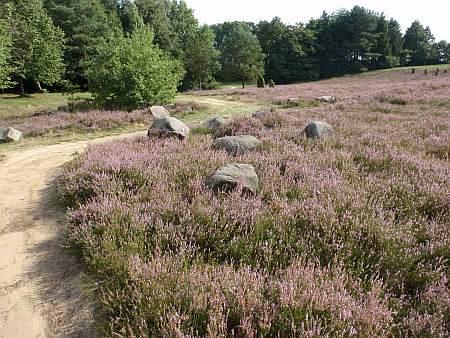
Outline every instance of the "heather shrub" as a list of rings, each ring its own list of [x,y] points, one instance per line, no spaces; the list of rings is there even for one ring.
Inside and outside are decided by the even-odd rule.
[[[142,137],[94,146],[66,167],[61,177],[60,192],[70,206],[70,237],[97,278],[102,306],[109,319],[105,329],[108,335],[137,336],[266,336],[270,337],[291,336],[373,337],[377,336],[449,336],[448,263],[450,258],[448,164],[445,158],[429,154],[434,144],[444,145],[448,139],[446,126],[449,110],[443,106],[441,116],[432,115],[433,106],[396,106],[402,114],[368,111],[381,93],[375,92],[367,101],[369,105],[357,104],[343,95],[347,109],[325,106],[274,110],[259,118],[240,117],[233,120],[214,134],[196,133],[186,142]],[[240,187],[229,193],[214,193],[205,187],[205,179],[219,167],[236,161],[254,165],[260,180],[260,191],[254,196],[243,195]],[[213,136],[253,134],[264,144],[254,151],[234,157],[212,147]],[[301,133],[310,120],[327,120],[336,132],[326,140],[308,140]]]
[[[153,42],[153,34],[147,26],[135,31],[131,37],[117,37],[112,41],[104,45],[97,56],[90,62],[86,74],[89,84],[89,89],[100,107],[113,108],[134,109],[150,105],[168,103],[174,99],[177,92],[177,88],[183,76],[184,71],[179,63],[165,55]]]

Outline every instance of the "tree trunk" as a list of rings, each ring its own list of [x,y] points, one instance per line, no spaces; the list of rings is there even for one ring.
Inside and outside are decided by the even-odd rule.
[[[25,95],[24,84],[23,79],[21,76],[19,79],[19,95],[22,97],[26,96]]]
[[[242,87],[244,90],[245,86],[245,79],[246,78],[242,77]]]
[[[41,93],[43,92],[40,82],[41,81],[36,81],[37,89],[38,87],[38,92]]]

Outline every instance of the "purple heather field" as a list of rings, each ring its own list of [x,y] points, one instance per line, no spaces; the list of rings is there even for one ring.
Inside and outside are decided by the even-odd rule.
[[[265,89],[226,90],[198,92],[192,95],[226,95],[234,100],[276,103],[273,108],[256,117],[237,117],[213,134],[194,128],[188,140],[139,137],[94,146],[66,166],[60,178],[59,191],[69,206],[70,240],[82,255],[96,284],[101,310],[108,323],[104,329],[107,335],[138,337],[401,337],[447,337],[450,332],[449,260],[450,256],[450,165],[450,76],[414,75],[406,71],[392,71]],[[243,194],[241,184],[234,191],[214,193],[205,186],[205,180],[219,168],[234,162],[252,164],[259,178],[259,189],[255,195]],[[243,134],[257,136],[263,143],[255,150],[235,157],[212,147],[214,136]],[[316,140],[307,139],[302,132],[309,121],[327,121],[335,130],[330,137]],[[315,103],[315,98],[322,95],[336,95],[337,103]],[[125,113],[111,113],[123,120],[139,118]]]

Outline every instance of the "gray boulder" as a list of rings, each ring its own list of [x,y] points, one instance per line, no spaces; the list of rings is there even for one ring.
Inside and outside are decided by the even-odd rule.
[[[332,103],[336,102],[336,98],[333,96],[321,96],[316,99],[321,102]]]
[[[181,139],[186,139],[189,135],[190,131],[189,127],[182,122],[177,119],[173,117],[162,117],[164,118],[159,118],[154,121],[148,132],[149,137],[154,133],[161,134],[165,136],[176,136]]]
[[[309,123],[305,130],[306,137],[316,139],[325,137],[331,134],[332,134],[333,130],[331,126],[327,123],[322,121],[314,121],[310,123]]]
[[[206,186],[215,191],[223,191],[228,192],[236,188],[237,184],[242,184],[243,190],[247,193],[256,194],[258,188],[259,180],[253,166],[249,164],[245,164],[233,163],[221,168],[216,171],[214,175],[210,176],[206,181]]]
[[[254,149],[260,145],[261,141],[255,137],[250,135],[241,135],[239,136],[227,136],[219,138],[214,141],[213,147],[217,149],[222,149],[226,151],[231,155],[243,154]]]
[[[32,115],[33,117],[46,116],[51,116],[56,114],[58,112],[48,109],[45,110],[33,113]]]
[[[150,108],[150,112],[154,118],[154,119],[158,119],[166,117],[170,117],[170,114],[168,110],[163,106],[153,106]]]
[[[0,128],[0,141],[5,142],[18,142],[21,138],[23,133],[11,127],[8,128]]]
[[[226,124],[226,120],[224,118],[220,117],[214,117],[209,119],[203,123],[203,127],[209,129],[213,130],[217,130],[218,129]]]
[[[258,111],[256,113],[255,111],[252,115],[253,118],[263,118],[267,115],[266,112]]]

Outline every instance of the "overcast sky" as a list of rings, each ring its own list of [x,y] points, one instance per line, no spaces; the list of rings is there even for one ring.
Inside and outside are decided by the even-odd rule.
[[[203,23],[212,24],[221,22],[238,20],[256,22],[263,20],[269,20],[275,16],[281,17],[284,22],[289,23],[307,22],[311,17],[318,18],[324,9],[329,13],[341,8],[351,8],[356,4],[378,12],[384,12],[388,18],[392,17],[399,21],[404,31],[416,18],[425,26],[430,26],[432,32],[438,41],[444,39],[450,42],[450,0],[358,0],[340,0],[336,1],[314,0],[303,1],[299,0],[185,0],[194,11],[197,18]]]

